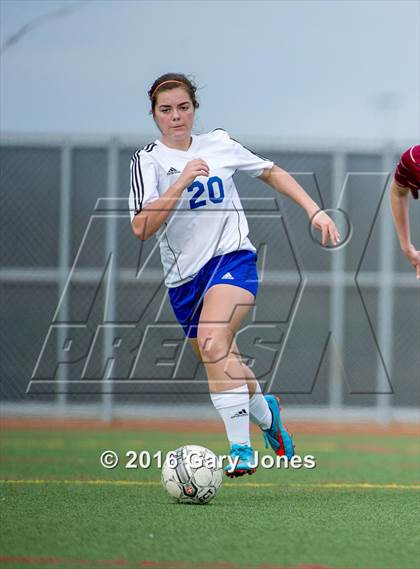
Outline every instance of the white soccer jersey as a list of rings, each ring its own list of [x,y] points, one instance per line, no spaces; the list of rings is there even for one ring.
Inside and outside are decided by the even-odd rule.
[[[190,148],[186,151],[171,149],[158,140],[135,153],[131,162],[129,205],[131,220],[147,205],[160,198],[177,179],[188,161],[199,158],[203,159],[209,165],[209,177],[197,177],[189,187],[185,189],[177,204],[163,225],[155,234],[159,242],[166,286],[173,287],[178,286],[192,279],[195,275],[212,257],[239,250],[256,250],[248,237],[249,230],[247,221],[232,177],[236,170],[244,171],[254,177],[259,176],[264,169],[272,167],[274,163],[255,154],[230,137],[226,131],[218,129],[207,134],[193,135]]]

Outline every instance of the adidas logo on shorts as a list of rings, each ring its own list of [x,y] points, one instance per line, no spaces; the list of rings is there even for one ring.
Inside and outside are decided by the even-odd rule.
[[[221,278],[224,279],[234,280],[234,277],[230,274],[232,273],[228,272]]]
[[[181,173],[178,170],[173,167],[172,167],[168,170],[167,175],[171,175]]]

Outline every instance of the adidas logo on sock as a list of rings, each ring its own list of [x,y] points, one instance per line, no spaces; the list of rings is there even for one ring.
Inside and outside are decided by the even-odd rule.
[[[167,175],[171,175],[181,173],[178,170],[173,167],[172,167],[168,170]]]
[[[224,279],[234,280],[234,277],[230,274],[232,273],[228,272],[221,278]]]
[[[245,416],[249,415],[245,409],[243,409],[239,411],[230,417],[233,419],[234,418]]]

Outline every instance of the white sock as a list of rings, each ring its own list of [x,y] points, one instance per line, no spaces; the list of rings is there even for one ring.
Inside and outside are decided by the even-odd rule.
[[[249,404],[249,408],[251,419],[254,423],[258,424],[261,429],[266,430],[271,427],[272,419],[272,414],[269,407],[267,402],[262,393],[260,385],[257,380],[257,387],[255,392],[250,399]]]
[[[228,439],[231,445],[235,444],[246,445],[250,445],[249,420],[249,394],[247,384],[222,392],[214,393],[210,393],[211,398],[214,406],[219,413],[224,422]]]

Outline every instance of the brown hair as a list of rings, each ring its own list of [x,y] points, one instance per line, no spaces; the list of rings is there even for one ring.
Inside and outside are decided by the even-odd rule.
[[[196,98],[197,87],[192,80],[189,79],[186,75],[177,73],[166,73],[155,80],[148,92],[148,95],[151,102],[151,113],[153,114],[155,109],[158,93],[167,90],[173,89],[181,86],[185,88],[192,102],[195,110],[200,106]]]

